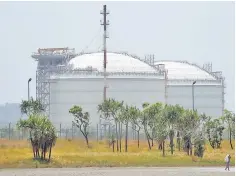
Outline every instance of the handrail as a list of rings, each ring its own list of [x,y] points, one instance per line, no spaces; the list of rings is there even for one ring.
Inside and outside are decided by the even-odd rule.
[[[156,66],[158,62],[175,62],[184,63],[189,65],[194,66],[198,68],[212,76],[216,79],[218,80],[222,79],[222,78],[215,75],[214,72],[210,72],[206,70],[197,64],[193,63],[189,63],[188,61],[184,60],[180,61],[182,60],[176,60],[178,61],[174,60],[159,60],[155,62],[155,64]]]

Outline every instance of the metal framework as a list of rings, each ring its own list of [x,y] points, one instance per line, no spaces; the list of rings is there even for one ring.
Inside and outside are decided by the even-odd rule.
[[[50,82],[48,81],[50,78],[51,73],[54,72],[59,69],[60,70],[65,70],[62,68],[65,68],[70,59],[74,58],[76,56],[75,51],[75,49],[63,48],[46,48],[42,49],[38,49],[38,52],[33,53],[31,57],[35,59],[38,63],[36,74],[36,99],[40,100],[40,101],[43,105],[45,109],[45,115],[49,117],[50,115]]]
[[[197,84],[206,86],[209,85],[214,85],[221,86],[222,90],[222,116],[224,112],[224,107],[225,100],[224,95],[225,97],[225,87],[226,89],[225,83],[225,79],[222,75],[222,72],[220,71],[212,71],[212,63],[207,63],[202,66],[202,67],[197,64],[193,63],[189,63],[188,61],[182,61],[166,60],[162,60],[159,62],[166,62],[166,61],[183,63],[194,66],[206,72],[210,75],[214,77],[217,80],[212,80],[204,79],[206,80],[200,79],[188,79],[170,80],[168,78],[168,70],[166,69],[162,66],[164,64],[155,64],[155,66],[159,68],[161,65],[161,70],[164,70],[166,76],[165,77],[165,100],[167,104],[167,100],[168,92],[167,94],[168,87],[169,85],[173,86],[176,85],[180,85],[182,86],[187,85],[187,86],[191,85],[193,81],[197,81]]]
[[[49,116],[50,114],[50,82],[52,79],[69,78],[76,78],[80,75],[83,76],[85,75],[91,78],[103,77],[105,73],[104,72],[100,72],[95,68],[90,67],[78,69],[73,69],[72,65],[68,65],[68,62],[73,58],[79,55],[89,54],[98,52],[91,52],[76,54],[74,49],[65,48],[55,49],[47,48],[49,49],[41,49],[37,52],[32,54],[32,56],[38,63],[36,74],[36,98],[40,100],[44,106],[46,111],[46,115]],[[146,61],[135,55],[130,54],[126,52],[110,52],[113,53],[125,55],[144,62],[156,70],[156,73],[138,72],[106,72],[107,76],[112,77],[128,77],[126,78],[133,77],[145,77],[152,78],[165,79],[165,98],[166,104],[168,97],[168,86],[181,85],[188,85],[192,84],[193,79],[172,80],[168,79],[168,70],[166,70],[164,66],[158,65],[153,65],[153,62]],[[224,109],[224,90],[225,86],[224,81],[224,77],[222,76],[222,72],[207,72],[216,78],[216,80],[209,80],[195,79],[199,85],[205,85],[203,86],[212,85],[218,85],[222,87],[222,113]],[[185,63],[196,66],[201,69],[205,71],[203,68],[195,64],[188,63],[187,61],[177,61],[180,62]]]
[[[171,62],[175,62],[184,63],[198,68],[203,71],[207,72],[208,74],[212,76],[218,80],[221,80],[222,78],[222,72],[218,71],[214,72],[212,72],[212,65],[211,63],[207,64],[205,64],[202,66],[199,65],[195,63],[191,63],[187,61],[179,60],[175,61],[177,60],[157,60],[160,62],[167,62],[167,61]],[[159,64],[154,64],[157,65]]]

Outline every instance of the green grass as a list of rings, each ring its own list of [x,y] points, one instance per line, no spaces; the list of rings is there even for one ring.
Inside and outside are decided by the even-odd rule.
[[[231,154],[232,158],[231,166],[235,164],[235,157],[234,150],[230,149],[229,141],[223,141],[221,149],[214,150],[208,145],[206,145],[206,150],[202,159],[192,156],[187,156],[185,152],[175,149],[173,156],[171,154],[168,146],[166,146],[166,156],[162,157],[162,151],[157,150],[156,144],[151,151],[148,151],[147,142],[142,140],[138,149],[136,141],[129,141],[128,152],[117,152],[113,153],[112,150],[105,141],[99,142],[93,141],[89,144],[92,146],[88,149],[83,140],[58,140],[56,145],[52,151],[52,159],[50,163],[32,159],[32,150],[28,141],[18,141],[0,140],[0,168],[30,168],[53,167],[108,167],[131,166],[161,166],[165,167],[190,166],[220,166],[224,165],[224,158],[227,153]]]

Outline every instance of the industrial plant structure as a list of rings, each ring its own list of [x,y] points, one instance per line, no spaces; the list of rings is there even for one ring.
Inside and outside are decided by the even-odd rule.
[[[191,64],[186,61],[155,61],[152,59],[142,59],[137,56],[126,53],[112,52],[107,52],[108,61],[106,73],[107,75],[107,98],[114,98],[117,100],[122,100],[126,103],[141,108],[142,103],[147,102],[152,103],[157,102],[161,102],[169,104],[179,104],[185,108],[198,110],[199,113],[205,113],[210,116],[217,117],[221,115],[224,108],[224,80],[220,72],[212,72],[211,65],[207,67],[201,67],[195,64]],[[99,121],[99,115],[97,112],[97,105],[103,101],[103,53],[101,52],[75,54],[74,49],[63,48],[41,49],[32,56],[38,61],[37,80],[37,98],[45,105],[47,114],[54,124],[71,124],[73,118],[69,113],[69,109],[74,105],[78,105],[82,106],[84,110],[90,112],[92,125],[95,126]]]
[[[135,55],[131,55],[126,52],[107,52],[106,47],[106,41],[107,37],[106,28],[109,23],[106,18],[109,13],[104,4],[102,13],[103,17],[102,24],[104,28],[103,52],[84,53],[76,54],[75,49],[65,48],[52,48],[40,49],[31,56],[38,61],[36,84],[36,98],[45,106],[46,114],[57,127],[60,124],[71,126],[73,118],[69,113],[69,109],[74,105],[78,105],[90,113],[92,126],[99,124],[100,134],[102,133],[102,129],[106,123],[100,117],[97,111],[97,106],[108,98],[112,98],[140,108],[144,102],[154,103],[161,102],[174,105],[178,104],[187,109],[192,109],[196,110],[200,113],[205,113],[210,116],[217,117],[222,115],[224,108],[224,79],[221,72],[212,72],[212,64],[206,64],[202,67],[185,61],[165,61],[155,60],[153,54],[143,59]]]

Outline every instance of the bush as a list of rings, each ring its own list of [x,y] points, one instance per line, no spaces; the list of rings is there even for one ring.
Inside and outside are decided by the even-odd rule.
[[[195,139],[194,144],[194,155],[202,158],[205,150],[205,140],[203,138],[199,137],[200,138]]]

